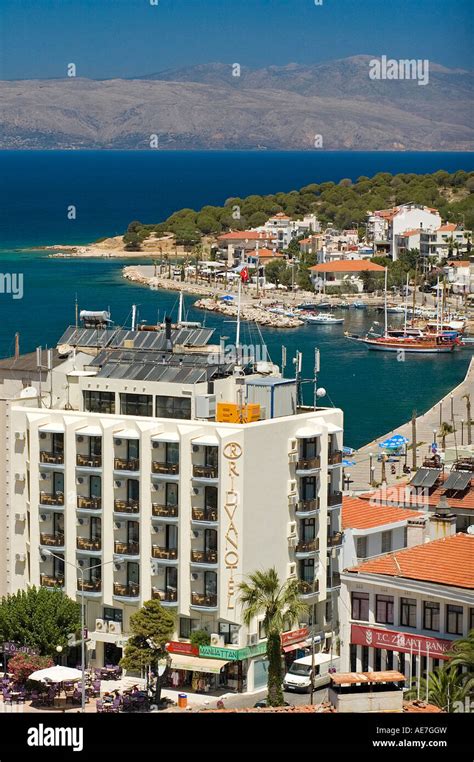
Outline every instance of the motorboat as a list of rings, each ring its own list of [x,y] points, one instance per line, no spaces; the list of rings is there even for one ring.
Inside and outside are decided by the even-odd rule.
[[[334,314],[330,313],[319,313],[312,315],[306,315],[302,316],[306,323],[310,324],[329,325],[341,324],[344,322],[344,318],[337,318]]]

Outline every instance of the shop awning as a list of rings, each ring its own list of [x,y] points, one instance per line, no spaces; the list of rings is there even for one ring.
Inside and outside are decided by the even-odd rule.
[[[218,674],[225,665],[229,663],[227,660],[209,659],[178,654],[172,654],[171,667],[177,669],[207,673]]]
[[[283,649],[282,649],[284,653],[289,653],[297,650],[301,650],[307,647],[307,641],[301,641],[301,642],[284,646],[283,645]]]

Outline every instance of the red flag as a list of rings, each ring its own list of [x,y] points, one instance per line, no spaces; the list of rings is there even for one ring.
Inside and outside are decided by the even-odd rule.
[[[246,283],[249,279],[249,272],[247,267],[245,267],[241,270],[240,275],[241,279],[243,283]]]

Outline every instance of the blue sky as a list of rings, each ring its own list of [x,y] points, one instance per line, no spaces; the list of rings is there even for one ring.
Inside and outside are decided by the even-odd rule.
[[[311,63],[358,54],[386,55],[397,58],[425,58],[448,66],[474,69],[472,42],[474,35],[474,0],[322,0],[322,6],[315,6],[315,0],[158,0],[156,7],[150,4],[155,0],[0,0],[0,79],[63,77],[68,63],[76,63],[78,76],[95,78],[130,77],[198,63],[217,61],[251,66],[282,65],[292,62]]]

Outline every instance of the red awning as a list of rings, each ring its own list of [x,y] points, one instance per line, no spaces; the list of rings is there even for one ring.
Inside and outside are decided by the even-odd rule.
[[[283,646],[283,649],[282,649],[284,653],[289,653],[297,650],[301,650],[302,648],[306,647],[306,641],[301,641],[300,643],[292,644],[287,646]]]

